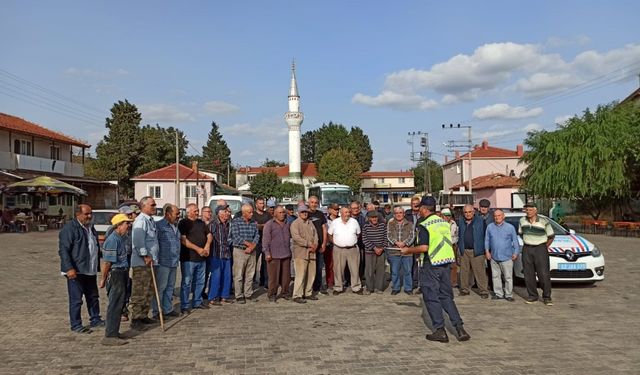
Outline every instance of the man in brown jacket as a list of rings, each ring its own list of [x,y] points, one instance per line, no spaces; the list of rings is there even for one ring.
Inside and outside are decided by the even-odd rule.
[[[313,224],[309,219],[309,209],[306,205],[302,204],[298,206],[298,218],[290,225],[290,232],[293,243],[293,253],[295,273],[295,278],[293,296],[293,301],[299,303],[306,303],[306,300],[317,300],[317,297],[313,295],[312,287],[316,271],[316,252],[318,248],[318,235]]]

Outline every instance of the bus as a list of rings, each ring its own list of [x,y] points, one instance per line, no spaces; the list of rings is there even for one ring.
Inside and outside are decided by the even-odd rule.
[[[473,205],[475,200],[475,194],[471,193],[468,191],[450,191],[440,190],[438,198],[438,204],[440,209],[446,207],[455,209],[458,208],[462,208],[464,205],[469,204]]]
[[[316,183],[309,186],[307,190],[307,194],[306,199],[310,196],[314,196],[318,197],[320,207],[325,211],[329,204],[336,203],[342,206],[348,206],[353,198],[353,194],[349,186],[336,183],[324,182]]]

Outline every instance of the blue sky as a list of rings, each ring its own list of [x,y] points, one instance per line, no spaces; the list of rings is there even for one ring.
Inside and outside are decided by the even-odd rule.
[[[589,107],[622,99],[639,86],[640,62],[640,35],[637,31],[638,1],[540,1],[536,2],[492,1],[481,2],[383,1],[246,1],[242,2],[184,1],[69,1],[41,2],[4,0],[0,14],[0,110],[96,144],[106,132],[103,121],[115,101],[126,99],[139,107],[145,123],[176,126],[186,133],[195,154],[206,140],[211,121],[219,124],[237,165],[258,165],[267,158],[288,162],[286,126],[282,117],[286,111],[291,59],[295,57],[304,120],[303,132],[331,121],[362,128],[369,136],[374,152],[373,170],[410,169],[408,131],[428,132],[433,158],[441,163],[448,152],[443,143],[449,140],[464,141],[467,132],[441,129],[441,123],[472,125],[474,144],[486,139],[491,145],[512,149],[524,139],[527,130],[553,129],[556,123]]]

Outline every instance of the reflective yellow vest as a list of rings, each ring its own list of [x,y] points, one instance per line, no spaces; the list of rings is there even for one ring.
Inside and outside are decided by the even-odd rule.
[[[418,224],[426,229],[429,233],[428,257],[432,265],[437,266],[455,262],[455,256],[451,239],[451,235],[450,224],[445,220],[434,214],[430,216]],[[424,260],[425,253],[421,253],[420,256],[421,264]]]

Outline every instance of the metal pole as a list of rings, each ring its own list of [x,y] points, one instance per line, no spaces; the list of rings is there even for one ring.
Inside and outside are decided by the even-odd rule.
[[[180,208],[180,189],[179,168],[179,152],[178,135],[178,131],[176,127],[175,136],[175,142],[176,172],[176,177],[175,198],[175,205]]]
[[[430,165],[429,166],[430,161],[429,142],[428,133],[425,137],[426,140],[425,145],[425,155],[424,159],[425,167],[425,193],[431,193],[431,186]]]
[[[197,160],[195,163],[196,170],[195,168],[196,176],[196,205],[199,209],[200,208],[199,203],[199,164]]]

